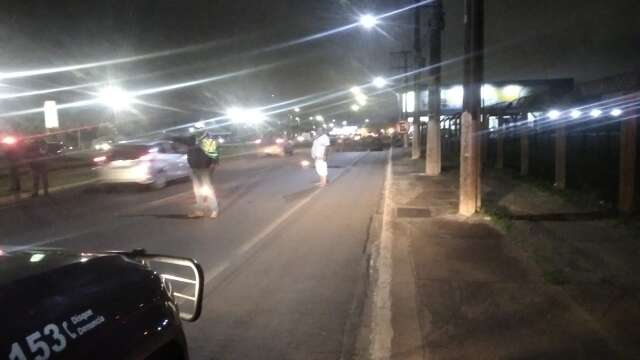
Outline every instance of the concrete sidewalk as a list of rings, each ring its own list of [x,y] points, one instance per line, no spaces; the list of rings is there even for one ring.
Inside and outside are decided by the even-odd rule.
[[[544,281],[539,271],[515,245],[482,216],[464,218],[457,215],[458,189],[458,173],[446,170],[440,177],[426,177],[418,174],[424,170],[424,160],[414,161],[406,156],[398,156],[393,163],[393,173],[389,197],[394,210],[391,214],[393,241],[393,277],[391,294],[393,335],[391,357],[399,359],[414,358],[449,358],[472,359],[517,358],[621,358],[595,321],[560,288]]]

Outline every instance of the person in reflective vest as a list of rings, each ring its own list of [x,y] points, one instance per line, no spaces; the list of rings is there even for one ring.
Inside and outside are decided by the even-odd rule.
[[[218,217],[219,207],[213,185],[212,175],[219,162],[219,156],[217,140],[211,133],[205,132],[202,136],[197,139],[187,152],[187,159],[192,171],[191,175],[196,202],[195,209],[189,216],[192,217],[204,217],[208,211],[208,217],[214,218]]]

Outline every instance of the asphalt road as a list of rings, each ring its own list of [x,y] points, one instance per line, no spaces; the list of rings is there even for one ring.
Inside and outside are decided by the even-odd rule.
[[[329,161],[330,185],[322,189],[313,185],[318,180],[312,168],[305,169],[300,166],[301,155],[283,158],[247,158],[225,161],[215,175],[215,184],[221,206],[219,219],[190,219],[186,217],[193,202],[190,182],[177,183],[159,191],[147,191],[126,187],[107,192],[84,188],[57,193],[51,198],[40,198],[0,209],[0,245],[57,247],[86,251],[144,248],[151,252],[197,258],[206,272],[205,300],[202,318],[196,323],[184,325],[193,359],[324,359],[349,358],[352,352],[367,275],[365,249],[371,217],[378,211],[383,188],[386,157],[384,152],[333,153]]]

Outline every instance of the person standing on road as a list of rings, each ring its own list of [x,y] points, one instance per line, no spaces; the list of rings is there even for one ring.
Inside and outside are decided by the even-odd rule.
[[[314,141],[311,150],[311,155],[315,162],[315,167],[316,171],[320,177],[320,181],[318,185],[322,187],[326,186],[327,182],[328,169],[327,160],[327,149],[330,145],[330,140],[328,136],[322,128],[318,130],[318,135]]]
[[[219,208],[212,180],[212,175],[216,166],[219,161],[219,155],[217,147],[217,142],[214,136],[206,131],[202,136],[195,141],[190,147],[187,153],[188,162],[192,170],[191,174],[196,202],[195,210],[188,216],[193,217],[201,217],[205,216],[205,211],[209,209],[211,218],[215,218],[218,216]]]
[[[19,198],[21,190],[20,172],[20,168],[24,160],[24,150],[23,141],[13,136],[6,136],[2,142],[4,154],[9,166],[9,191],[17,198]]]
[[[30,144],[28,148],[29,166],[31,170],[33,182],[32,183],[32,192],[31,196],[35,197],[39,196],[40,185],[42,182],[43,192],[45,196],[49,196],[48,167],[48,158],[49,156],[48,145],[44,139],[36,139]]]

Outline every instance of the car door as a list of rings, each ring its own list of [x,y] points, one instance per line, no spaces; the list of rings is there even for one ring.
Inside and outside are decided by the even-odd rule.
[[[170,151],[172,155],[174,165],[175,173],[175,178],[178,178],[186,176],[189,174],[190,170],[187,160],[187,147],[182,144],[174,142],[170,142]]]
[[[175,158],[170,145],[166,142],[161,142],[156,144],[157,150],[155,156],[157,163],[157,171],[163,171],[169,180],[175,178],[175,173],[177,170],[175,163]]]

